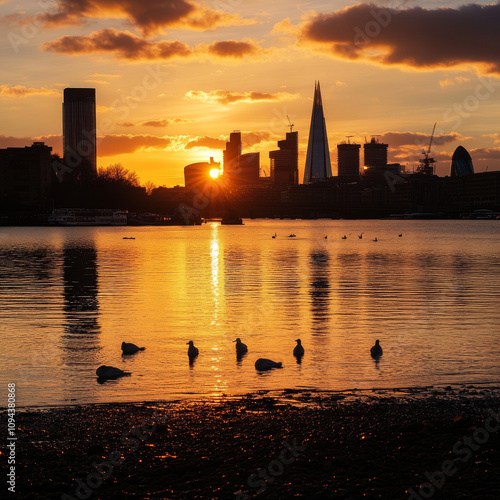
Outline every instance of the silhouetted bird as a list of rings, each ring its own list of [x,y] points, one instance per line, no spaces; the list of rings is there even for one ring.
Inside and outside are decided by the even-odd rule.
[[[118,368],[110,366],[105,365],[101,365],[96,371],[96,375],[101,378],[108,378],[106,379],[116,378],[127,375],[128,373]]]
[[[241,339],[239,338],[232,342],[236,342],[236,350],[237,356],[241,356],[249,351],[247,347],[246,344],[242,343]]]
[[[195,347],[193,341],[190,341],[186,344],[189,345],[188,351],[188,355],[190,359],[194,358],[199,355],[199,349]]]
[[[323,237],[326,239],[329,237],[327,236]]]
[[[294,348],[293,351],[293,355],[297,357],[301,357],[303,356],[305,351],[304,348],[301,343],[301,339],[296,339],[297,344]]]
[[[255,368],[259,371],[264,371],[269,370],[275,368],[281,368],[282,366],[282,362],[275,362],[269,359],[261,358],[259,358],[255,363]]]
[[[378,240],[376,236],[373,240],[375,242],[379,241]]]
[[[362,239],[363,232],[362,231],[360,235],[358,235],[359,240],[360,239]]]
[[[382,357],[383,352],[382,348],[379,343],[379,340],[376,340],[375,345],[371,348],[370,352],[372,357],[377,358],[379,358],[381,355]]]
[[[401,237],[403,236],[403,235],[402,233],[397,236]]]
[[[273,239],[277,237],[277,236],[276,232],[272,237]]]
[[[122,354],[127,355],[135,354],[139,351],[141,351],[145,350],[145,347],[139,347],[135,344],[131,343],[122,342],[121,348],[122,350]]]
[[[347,238],[347,236],[345,235],[340,238],[346,240]]]

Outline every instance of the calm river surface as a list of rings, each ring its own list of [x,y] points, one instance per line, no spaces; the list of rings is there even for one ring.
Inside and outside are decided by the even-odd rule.
[[[244,226],[223,226],[214,222],[199,227],[47,228],[0,228],[0,336],[3,348],[0,380],[5,390],[7,382],[16,382],[17,406],[28,406],[166,399],[204,395],[241,394],[265,389],[310,388],[325,390],[415,386],[439,384],[499,382],[500,374],[500,221],[246,220]],[[131,372],[131,376],[99,385],[94,370],[103,363]],[[283,369],[259,374],[253,364],[259,356],[283,362]],[[135,356],[121,357],[122,340],[147,347]],[[238,336],[249,346],[249,353],[237,363],[233,341]],[[379,338],[385,353],[377,365],[368,353],[375,340]],[[186,344],[192,339],[201,351],[193,366],[188,363]],[[291,352],[299,336],[307,352],[299,365]],[[6,407],[6,395],[0,405]]]

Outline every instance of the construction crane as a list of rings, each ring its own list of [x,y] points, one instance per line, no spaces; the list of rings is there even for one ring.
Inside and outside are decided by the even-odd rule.
[[[291,122],[291,121],[288,115],[287,114],[287,118],[289,123],[290,131],[291,134],[293,131],[294,124],[292,123]]]
[[[430,139],[429,146],[427,152],[425,150],[421,152],[425,157],[419,160],[421,165],[417,168],[417,173],[428,175],[434,175],[434,169],[433,164],[437,162],[435,159],[430,157],[431,148],[434,137],[437,121],[434,125],[432,133]]]
[[[354,137],[356,137],[352,135],[350,136],[346,136],[347,140],[348,140],[348,144],[350,144],[350,138]]]

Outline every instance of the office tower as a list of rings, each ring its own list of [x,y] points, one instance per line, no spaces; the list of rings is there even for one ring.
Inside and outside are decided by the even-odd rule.
[[[260,152],[256,152],[252,153],[240,154],[238,161],[238,174],[235,179],[238,184],[242,185],[246,185],[255,184],[259,182],[260,163]]]
[[[379,142],[374,136],[370,142],[364,144],[364,166],[375,170],[379,169],[383,169],[387,166],[388,150],[388,144],[384,144]]]
[[[304,177],[304,184],[316,181],[324,180],[332,176],[330,158],[326,128],[319,81],[315,85],[315,90],[310,129]]]
[[[73,173],[76,179],[93,177],[97,174],[96,151],[96,112],[95,89],[91,88],[66,88],[64,91],[63,114],[63,137],[64,159],[65,164]]]
[[[207,183],[213,180],[210,174],[213,169],[219,170],[220,166],[220,163],[214,161],[213,157],[211,157],[209,162],[200,162],[187,165],[184,169],[185,187],[191,189],[197,189],[202,191]]]
[[[287,132],[285,140],[278,141],[279,150],[269,152],[271,175],[272,182],[276,185],[284,186],[297,185],[298,183],[298,132]]]
[[[451,172],[451,177],[454,177],[474,174],[474,170],[472,160],[470,155],[466,149],[462,146],[458,146],[455,151],[452,157]]]
[[[13,209],[36,210],[44,210],[49,208],[51,202],[52,180],[51,152],[52,148],[47,146],[42,142],[35,142],[29,147],[20,148],[12,147],[0,150],[0,211]]]
[[[241,132],[235,131],[230,134],[230,138],[229,142],[226,142],[226,148],[223,152],[223,161],[224,177],[228,182],[232,182],[234,178],[238,173],[238,164],[239,158],[242,152]]]
[[[360,180],[360,151],[361,145],[357,144],[344,143],[344,144],[337,144],[338,162],[338,178],[340,182],[356,182]]]

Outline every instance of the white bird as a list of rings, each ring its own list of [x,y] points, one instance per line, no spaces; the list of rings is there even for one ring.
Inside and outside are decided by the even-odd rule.
[[[255,368],[259,371],[264,371],[269,370],[273,368],[281,368],[282,366],[282,362],[275,362],[269,359],[261,358],[259,358],[255,363]]]
[[[382,347],[380,345],[379,340],[376,340],[375,345],[371,348],[370,352],[371,356],[375,358],[379,358],[383,353]]]
[[[294,348],[293,353],[293,355],[297,357],[301,357],[303,356],[305,351],[304,348],[301,343],[301,339],[296,339],[297,344]]]
[[[145,347],[139,347],[135,344],[131,343],[122,342],[121,348],[122,350],[122,354],[125,355],[129,355],[137,353],[138,351],[142,351],[145,350]]]
[[[232,342],[236,342],[236,350],[237,356],[241,356],[249,351],[247,347],[246,344],[243,343],[240,338],[238,338]]]
[[[186,344],[189,345],[188,352],[188,354],[189,358],[193,358],[199,355],[199,350],[196,346],[195,348],[193,341],[190,341]]]
[[[96,373],[97,377],[109,379],[116,378],[130,374],[118,368],[110,366],[105,365],[101,365],[101,366],[97,368]]]

